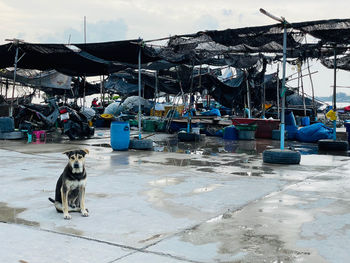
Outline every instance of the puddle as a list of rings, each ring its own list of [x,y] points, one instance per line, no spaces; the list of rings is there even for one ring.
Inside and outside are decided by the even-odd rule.
[[[83,235],[83,231],[78,230],[73,228],[67,227],[59,227],[56,229],[60,232],[66,233],[68,234],[72,234],[77,236],[81,236]]]
[[[151,181],[148,183],[152,186],[162,186],[177,185],[183,182],[185,180],[182,178],[167,177],[153,181]]]
[[[214,169],[210,168],[200,168],[196,170],[200,172],[205,172],[214,173],[215,172]]]
[[[245,176],[261,177],[263,176],[263,172],[252,172],[249,171],[245,172],[236,172],[230,173],[234,175]]]
[[[106,143],[103,143],[99,144],[92,144],[91,146],[103,147],[110,148],[111,148],[110,144]]]
[[[153,236],[144,240],[139,241],[139,243],[145,243],[159,238],[163,235],[160,234],[157,234]]]
[[[87,193],[86,195],[90,197],[103,198],[109,197],[107,196],[109,195],[102,193]]]
[[[14,208],[8,207],[6,203],[0,202],[0,222],[9,223],[21,224],[31,226],[37,226],[41,225],[37,222],[30,221],[22,219],[17,217],[20,213],[26,210],[25,208]]]

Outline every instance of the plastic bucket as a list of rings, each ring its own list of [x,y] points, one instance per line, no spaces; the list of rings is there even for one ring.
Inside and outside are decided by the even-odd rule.
[[[223,135],[223,139],[232,140],[237,140],[238,138],[238,136],[237,131],[235,126],[227,126],[229,127],[225,127],[224,130]]]
[[[128,150],[130,141],[130,127],[129,122],[125,122],[113,121],[111,124],[110,132],[111,140],[111,146],[113,150],[118,151]]]

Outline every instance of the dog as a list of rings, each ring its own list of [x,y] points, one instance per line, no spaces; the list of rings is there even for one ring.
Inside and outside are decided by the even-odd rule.
[[[60,176],[56,184],[55,199],[49,198],[49,199],[55,206],[57,212],[63,213],[63,217],[68,220],[72,218],[69,212],[81,212],[82,216],[86,217],[89,215],[88,210],[85,206],[85,189],[87,178],[85,167],[85,155],[90,152],[86,149],[82,150],[78,150],[68,151],[62,153],[67,155],[69,159],[68,163],[65,168],[63,172]]]

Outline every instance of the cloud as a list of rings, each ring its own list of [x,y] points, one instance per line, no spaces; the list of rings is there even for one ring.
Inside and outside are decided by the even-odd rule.
[[[95,42],[101,42],[122,40],[126,39],[128,28],[124,20],[120,19],[118,20],[102,21],[98,21],[95,23],[87,23],[86,28],[86,40],[88,43]],[[68,43],[68,41],[71,43],[84,43],[84,33],[83,22],[80,29],[72,28],[67,28],[60,32],[56,32],[56,34],[46,34],[39,36],[40,42],[47,43]]]
[[[219,28],[219,23],[217,19],[209,15],[204,15],[195,21],[195,26],[194,26],[197,31],[210,30],[215,30]]]
[[[233,13],[232,9],[223,9],[222,12],[223,15],[226,16],[231,16]]]

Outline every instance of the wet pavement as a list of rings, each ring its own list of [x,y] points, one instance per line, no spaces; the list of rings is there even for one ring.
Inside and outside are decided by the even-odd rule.
[[[263,163],[261,153],[268,146],[278,147],[280,142],[268,140],[244,141],[225,141],[218,138],[206,138],[200,142],[190,143],[177,142],[173,135],[159,134],[146,134],[155,142],[153,151],[113,151],[109,146],[109,130],[103,129],[97,131],[93,139],[81,141],[55,140],[28,144],[23,141],[0,141],[1,170],[0,213],[0,262],[215,262],[347,262],[350,255],[348,248],[350,240],[350,159],[348,153],[336,154],[317,154],[317,145],[286,142],[287,147],[291,146],[303,152],[300,165],[276,165]],[[86,203],[91,215],[86,218],[71,212],[72,220],[64,220],[47,199],[54,196],[55,184],[67,161],[63,151],[76,148],[87,148],[90,152],[86,159],[87,178]]]

